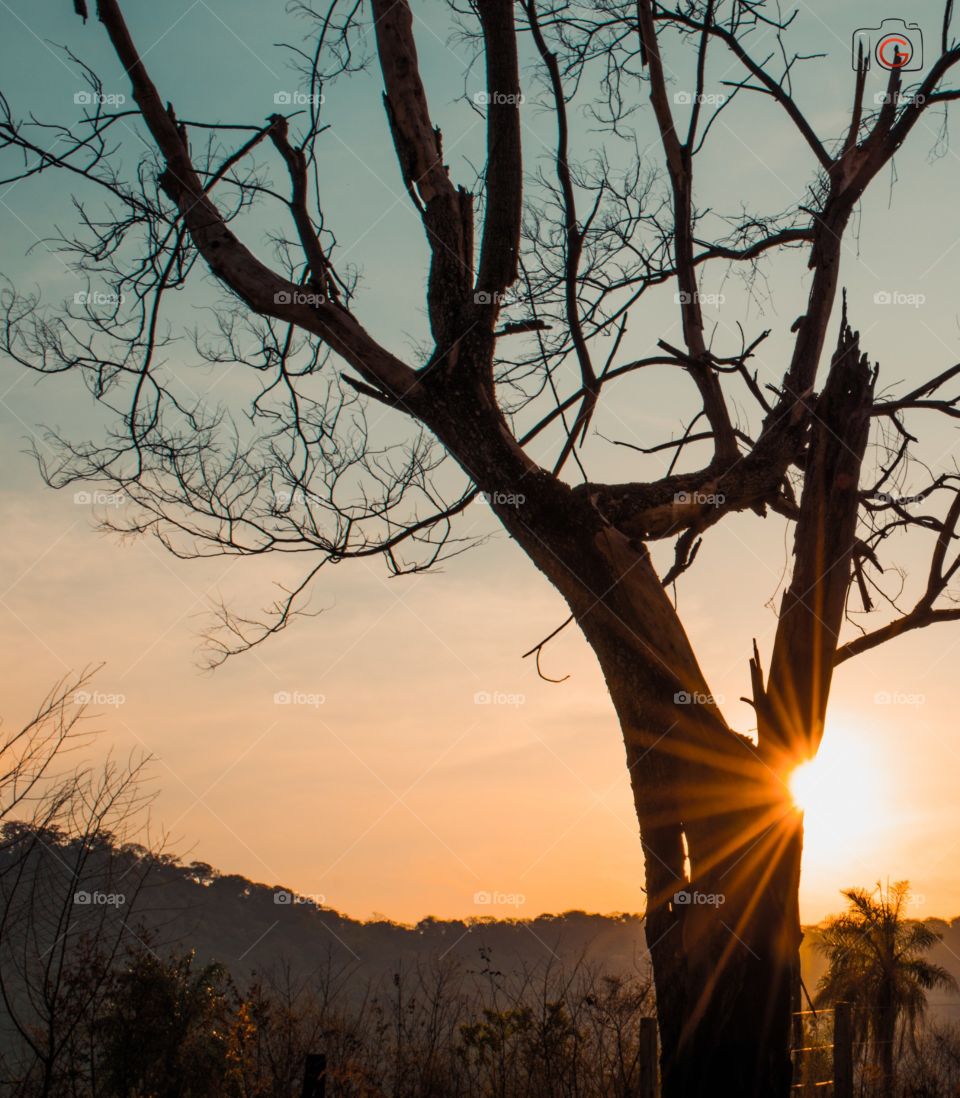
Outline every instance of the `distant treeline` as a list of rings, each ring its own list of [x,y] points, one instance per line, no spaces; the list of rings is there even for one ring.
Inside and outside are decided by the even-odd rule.
[[[19,823],[7,823],[1,830],[0,878],[19,862],[27,849],[35,864],[31,871],[48,877],[47,888],[72,889],[92,912],[109,918],[112,912],[144,928],[161,943],[195,948],[200,959],[226,964],[232,971],[248,973],[283,960],[305,971],[330,950],[374,973],[396,964],[448,952],[476,959],[481,948],[506,964],[537,964],[547,959],[602,959],[607,968],[620,974],[635,974],[646,966],[641,914],[598,915],[575,911],[526,919],[482,916],[465,920],[443,920],[427,917],[411,927],[387,920],[360,921],[350,918],[282,884],[266,885],[236,874],[222,874],[205,862],[182,863],[171,855],[155,853],[136,843],[117,843],[109,833],[83,838],[65,835],[57,829],[38,829]]]

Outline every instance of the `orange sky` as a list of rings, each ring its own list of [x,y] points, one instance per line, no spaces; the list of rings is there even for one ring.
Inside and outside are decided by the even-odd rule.
[[[530,914],[574,908],[602,911],[643,909],[642,864],[619,734],[592,654],[574,630],[567,630],[544,654],[547,673],[572,677],[559,686],[539,681],[521,654],[563,619],[561,603],[511,545],[495,541],[450,564],[444,574],[387,581],[375,565],[339,569],[318,601],[327,611],[211,674],[198,671],[196,645],[211,590],[242,598],[258,569],[242,563],[177,564],[148,541],[124,546],[91,531],[87,505],[35,488],[5,497],[3,557],[3,660],[16,674],[7,692],[7,720],[14,721],[67,669],[104,661],[92,688],[103,738],[121,752],[145,748],[157,754],[155,824],[170,831],[173,849],[265,882],[291,885],[357,917],[379,911],[397,919],[475,914]],[[844,764],[862,754],[867,777],[880,779],[867,798],[867,824],[844,837],[812,820],[802,892],[804,918],[814,920],[836,907],[839,887],[908,876],[930,914],[960,914],[956,868],[960,819],[955,778],[959,756],[950,694],[960,632],[946,629],[903,641],[839,671],[827,746],[839,741]],[[737,535],[720,528],[705,548],[699,582],[690,584],[688,621],[716,691],[748,728],[750,711],[732,700],[745,691],[749,634],[769,638],[774,616],[762,606],[777,578],[743,561],[742,586],[755,628],[728,630],[729,592],[710,590],[713,568],[738,552]],[[873,702],[883,692],[924,697],[918,704]],[[474,903],[477,891],[517,898],[489,907]],[[260,570],[260,595],[283,571]],[[300,704],[275,704],[278,691],[302,696]],[[843,779],[855,790],[862,778],[855,769]],[[25,462],[7,444],[4,462]],[[492,704],[475,704],[478,691],[494,695]]]
[[[389,580],[378,561],[354,562],[326,570],[313,601],[323,612],[210,675],[198,672],[196,648],[214,595],[253,612],[273,601],[273,583],[295,579],[289,560],[177,562],[151,540],[127,544],[93,532],[91,505],[44,489],[23,450],[42,424],[74,425],[77,396],[0,361],[0,468],[4,470],[0,655],[9,670],[3,717],[13,725],[64,673],[103,662],[93,687],[104,746],[155,753],[155,825],[170,832],[173,850],[265,882],[288,885],[355,916],[381,911],[394,918],[643,909],[641,854],[618,730],[594,659],[576,630],[568,629],[545,651],[544,670],[566,682],[548,685],[521,655],[561,622],[568,612],[540,575],[500,535],[434,574]],[[827,744],[842,760],[866,822],[847,833],[828,819],[812,822],[802,890],[803,917],[811,921],[840,906],[839,888],[909,877],[927,914],[960,915],[960,822],[956,674],[960,627],[941,626],[858,658],[837,672]],[[865,349],[882,363],[881,383],[918,381],[960,360],[956,289],[960,279],[956,224],[943,218],[956,207],[956,152],[927,162],[938,133],[932,120],[897,165],[897,187],[878,181],[845,251],[843,277]],[[344,119],[337,136],[366,170],[331,172],[330,212],[366,276],[359,312],[378,337],[407,355],[424,328],[421,278],[422,236],[391,162],[378,90],[330,100]],[[753,636],[768,655],[788,549],[780,519],[747,515],[710,530],[694,569],[680,584],[680,605],[712,687],[734,725],[749,728],[747,661]],[[797,200],[809,173],[808,152],[759,110],[755,126],[729,132],[706,165],[729,196],[777,209]],[[154,54],[157,71],[186,98],[210,96],[213,111],[265,113],[279,78],[269,66],[243,54],[243,88],[236,87],[236,53],[210,56],[192,19],[206,18],[200,10],[164,37]],[[807,287],[804,260],[796,255],[772,264],[751,297],[732,279],[718,329],[730,338],[736,321],[775,332],[756,361],[763,381],[779,378]],[[26,253],[65,206],[58,183],[41,181],[5,192],[0,214],[5,267],[61,297],[70,292],[67,276],[41,248]],[[669,381],[645,372],[596,421],[606,435],[650,444],[678,430],[685,417]],[[45,39],[60,37],[69,15],[15,1],[31,28],[0,47],[0,63],[33,90],[35,70],[52,77],[30,95],[53,113],[68,99],[69,79],[51,66]],[[850,83],[846,26],[831,30],[824,16],[806,12],[800,45],[829,45],[831,57],[802,87],[817,126],[835,130]],[[452,104],[463,82],[441,39],[423,35],[425,60],[448,129],[457,133]],[[657,300],[631,323],[629,352],[648,353],[657,339],[679,340],[677,318]],[[928,456],[934,468],[955,468],[957,432],[936,428]],[[246,26],[264,18],[265,5],[234,3],[239,35],[272,43]],[[876,305],[876,292],[924,293],[923,308]],[[638,468],[609,447],[600,471],[635,479]],[[494,532],[489,512],[473,503],[464,518],[464,531]],[[923,556],[897,550],[893,561],[918,574]],[[873,5],[855,4],[846,20],[873,18]],[[468,142],[452,161],[466,179]],[[477,903],[476,893],[495,894],[503,903]]]

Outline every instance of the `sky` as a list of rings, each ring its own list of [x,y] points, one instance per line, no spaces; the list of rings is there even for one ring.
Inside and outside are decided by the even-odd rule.
[[[481,502],[470,505],[460,530],[487,540],[434,573],[391,579],[377,559],[325,568],[313,594],[319,613],[210,674],[198,652],[214,599],[254,611],[297,575],[288,559],[176,561],[155,540],[122,541],[95,530],[95,516],[113,504],[44,487],[27,449],[47,447],[44,426],[82,437],[97,429],[89,401],[68,381],[38,379],[0,356],[0,467],[3,471],[0,606],[0,654],[7,670],[2,712],[8,726],[22,722],[56,679],[95,665],[91,709],[103,751],[152,753],[153,822],[180,855],[311,895],[352,916],[434,917],[643,910],[642,859],[619,731],[595,659],[578,633],[568,628],[546,650],[543,669],[562,684],[544,682],[521,656],[567,616],[559,596],[498,529]],[[960,915],[960,815],[955,684],[960,627],[939,626],[844,664],[835,680],[819,784],[835,793],[816,817],[809,812],[801,913],[810,922],[840,907],[840,888],[909,877],[924,914]],[[860,208],[842,260],[852,319],[885,384],[916,382],[959,361],[956,152],[939,141],[939,120],[929,117]],[[328,214],[364,278],[358,312],[373,334],[413,362],[424,332],[424,243],[392,160],[376,76],[371,72],[329,90],[321,172]],[[166,5],[128,5],[133,32],[163,94],[185,118],[257,121],[273,112],[275,94],[298,85],[276,41],[294,40],[305,24],[249,0],[174,0]],[[750,728],[747,663],[753,636],[768,654],[789,545],[782,522],[748,515],[715,526],[678,591],[683,617],[712,687],[736,728]],[[78,117],[79,73],[55,46],[64,43],[104,73],[105,92],[127,93],[95,20],[83,27],[66,2],[49,5],[10,0],[0,6],[0,84],[17,112],[58,119]],[[809,150],[767,103],[729,113],[705,152],[699,202],[777,210],[795,202],[812,175]],[[0,272],[55,302],[74,292],[77,278],[42,241],[74,216],[66,180],[54,174],[0,189]],[[850,34],[901,12],[894,4],[818,4],[798,8],[796,49],[827,54],[797,75],[797,98],[821,134],[836,132],[850,96]],[[415,3],[416,31],[434,116],[444,129],[452,176],[468,183],[482,156],[482,121],[457,98],[482,86],[466,44],[451,37],[442,5]],[[808,282],[801,253],[767,263],[753,293],[718,268],[703,288],[725,294],[717,331],[773,329],[756,363],[763,376],[778,377]],[[646,375],[628,383],[596,422],[601,434],[648,445],[681,427],[680,382]],[[677,317],[654,296],[632,321],[624,354],[646,354],[658,339],[678,338]],[[633,480],[657,467],[596,444],[596,476]],[[524,142],[532,161],[549,153],[550,119],[532,102],[524,106]],[[957,431],[932,423],[923,440],[931,467],[949,469],[957,456]],[[229,400],[243,391],[238,374],[191,366],[191,384]],[[909,9],[932,51],[937,34],[937,5],[915,2]],[[202,299],[177,303],[174,321],[203,324]],[[917,574],[924,546],[893,550],[893,563]],[[599,139],[579,114],[573,128],[582,152]],[[248,241],[262,245],[268,224],[253,220]],[[718,89],[736,73],[725,64],[710,74]],[[681,87],[683,58],[666,55]],[[554,438],[533,453],[546,462]],[[649,132],[643,155],[657,155]]]

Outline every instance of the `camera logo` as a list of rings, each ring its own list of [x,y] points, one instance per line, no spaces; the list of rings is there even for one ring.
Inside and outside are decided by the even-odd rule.
[[[473,901],[475,905],[482,906],[486,905],[511,906],[518,908],[526,903],[525,894],[496,891],[479,890],[473,894]]]
[[[722,705],[724,702],[724,696],[707,694],[700,692],[680,691],[674,694],[674,703],[678,705]]]
[[[674,906],[710,906],[717,908],[727,902],[724,894],[703,893],[698,891],[681,890],[674,894],[672,900]]]
[[[311,905],[315,907],[323,907],[326,903],[326,897],[322,894],[302,894],[296,893],[286,890],[278,890],[274,892],[273,899],[274,904],[279,905]]]
[[[852,66],[856,71],[862,62],[868,70],[874,62],[882,69],[889,71],[894,70],[909,72],[922,70],[923,64],[923,47],[922,32],[918,24],[907,24],[903,19],[884,19],[878,28],[860,28],[854,32],[852,42]]]
[[[126,903],[125,895],[117,893],[105,893],[98,891],[91,892],[79,891],[74,894],[73,903],[79,905],[112,906],[118,908]]]

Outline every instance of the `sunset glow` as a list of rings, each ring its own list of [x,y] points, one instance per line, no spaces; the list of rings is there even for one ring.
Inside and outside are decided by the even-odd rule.
[[[818,866],[850,856],[851,846],[863,848],[871,846],[885,825],[886,815],[887,784],[883,768],[876,754],[862,738],[844,727],[828,730],[820,750],[815,758],[798,766],[789,780],[790,791],[795,804],[804,814],[805,837],[804,844],[805,867],[815,873]]]

